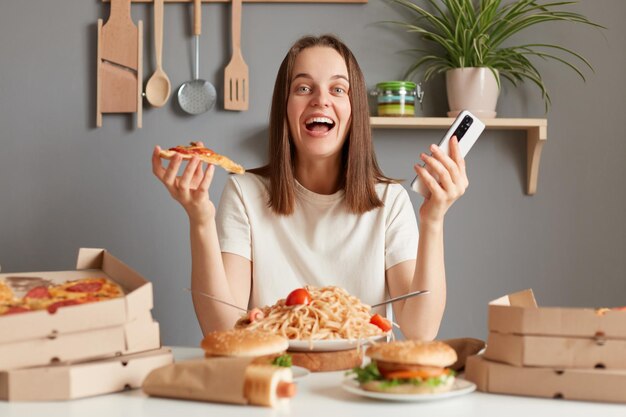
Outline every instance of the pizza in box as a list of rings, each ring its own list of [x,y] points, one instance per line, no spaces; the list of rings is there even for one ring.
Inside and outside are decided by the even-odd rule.
[[[42,310],[46,310],[50,313],[55,313],[59,308],[63,307],[113,299],[124,296],[124,291],[118,284],[107,278],[100,277],[84,278],[58,283],[42,280],[27,290],[22,297],[18,297],[7,282],[0,280],[0,316]]]

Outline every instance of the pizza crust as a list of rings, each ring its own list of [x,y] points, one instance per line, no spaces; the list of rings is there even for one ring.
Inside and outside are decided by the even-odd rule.
[[[198,158],[207,163],[219,166],[230,172],[238,174],[242,174],[246,171],[242,166],[236,163],[228,157],[215,153],[209,155],[196,154]],[[190,160],[195,155],[180,153],[173,150],[160,150],[160,156],[165,159],[172,159],[176,154],[180,154],[184,160]],[[197,150],[203,150],[208,148],[193,145],[191,146],[180,146],[180,147],[190,151]]]
[[[5,281],[0,281],[0,303],[6,303],[11,301],[14,299],[14,295],[12,290]]]
[[[20,301],[17,301],[9,303],[0,303],[0,316],[7,314],[12,314],[24,312],[27,312],[31,310],[29,306]]]

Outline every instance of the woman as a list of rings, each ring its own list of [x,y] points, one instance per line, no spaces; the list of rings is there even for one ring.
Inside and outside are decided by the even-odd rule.
[[[463,194],[468,184],[464,163],[455,140],[451,140],[451,156],[444,155],[435,145],[431,146],[432,156],[421,154],[426,167],[414,167],[432,193],[419,209],[420,234],[407,192],[401,185],[383,175],[377,164],[372,146],[366,88],[361,70],[349,49],[336,37],[326,35],[319,37],[305,37],[296,42],[283,60],[276,79],[270,118],[270,162],[241,176],[231,176],[223,192],[217,214],[208,192],[214,173],[212,164],[205,171],[197,158],[192,159],[179,178],[180,156],[173,158],[167,168],[162,167],[157,146],[153,154],[153,171],[189,215],[191,233],[193,302],[203,332],[232,327],[241,314],[235,309],[197,294],[203,292],[243,308],[273,304],[294,289],[306,285],[338,285],[370,304],[382,301],[387,291],[394,296],[421,289],[430,289],[430,294],[393,303],[395,320],[407,338],[432,339],[436,336],[444,311],[446,295],[443,241],[444,215],[455,200]],[[435,180],[428,170],[437,174],[439,181]]]

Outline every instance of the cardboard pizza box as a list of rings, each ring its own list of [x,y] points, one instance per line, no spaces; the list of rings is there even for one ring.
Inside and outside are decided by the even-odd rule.
[[[145,378],[152,370],[173,363],[173,356],[170,349],[162,348],[145,352],[114,357],[96,361],[63,365],[54,365],[42,367],[37,367],[0,372],[0,400],[11,401],[53,401],[79,398],[104,394],[131,389],[140,388]]]
[[[516,293],[507,295],[489,303],[488,322],[489,330],[493,332],[528,335],[540,335],[616,339],[626,339],[626,311],[615,311],[600,312],[595,308],[579,308],[539,307],[530,288]]]
[[[550,336],[516,335],[491,332],[488,338],[487,347],[484,355],[485,359],[506,363],[517,366],[552,367],[598,369],[621,369],[626,370],[626,340],[614,339]]]
[[[511,365],[490,361],[480,356],[472,356],[467,359],[464,378],[475,383],[478,390],[483,392],[575,400],[596,401],[626,403],[626,370],[588,369],[590,370],[529,367],[516,367]]]
[[[13,289],[17,296],[22,296],[32,287],[49,282],[57,283],[84,278],[101,277],[109,278],[122,286],[125,292],[125,297],[100,302],[59,308],[53,315],[46,310],[0,316],[0,344],[34,339],[53,338],[59,335],[92,329],[104,329],[130,322],[151,310],[153,306],[152,284],[139,274],[104,249],[80,248],[78,255],[76,270],[47,272],[9,273],[0,274],[0,279],[8,283]]]
[[[102,328],[96,328],[78,332],[58,334],[54,337],[43,337],[9,343],[0,344],[0,370],[8,370],[28,367],[82,361],[102,357],[126,354],[157,349],[161,347],[159,326],[148,311],[143,316],[130,322],[121,325]]]

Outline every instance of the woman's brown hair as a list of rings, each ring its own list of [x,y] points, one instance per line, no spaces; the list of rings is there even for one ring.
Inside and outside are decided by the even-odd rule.
[[[339,179],[345,191],[345,200],[349,210],[357,214],[361,214],[384,205],[374,190],[376,183],[390,183],[395,181],[384,176],[377,163],[371,137],[367,92],[362,72],[354,56],[347,46],[335,36],[326,34],[318,37],[306,36],[299,39],[290,49],[281,64],[275,81],[269,125],[269,163],[262,167],[250,170],[250,172],[269,178],[269,205],[276,214],[291,215],[295,207],[295,147],[291,141],[287,115],[287,107],[294,64],[297,56],[302,50],[312,47],[329,47],[337,51],[343,58],[347,67],[350,86],[348,93],[352,111],[351,123],[342,150],[343,177]]]

